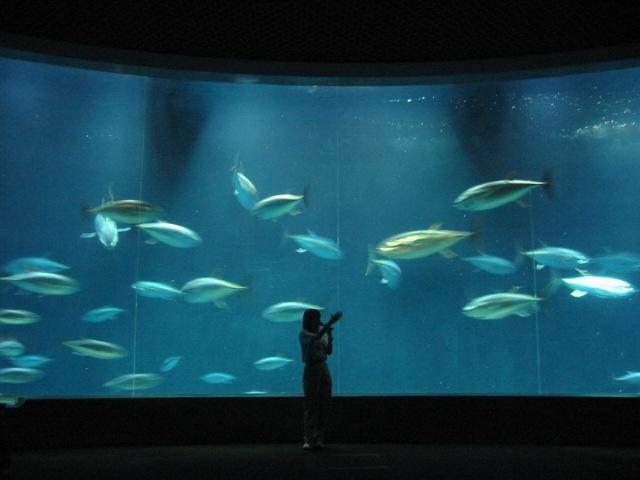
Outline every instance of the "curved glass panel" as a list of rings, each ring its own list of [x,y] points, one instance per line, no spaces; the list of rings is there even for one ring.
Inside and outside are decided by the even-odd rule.
[[[336,394],[454,394],[635,395],[640,377],[640,352],[637,330],[640,240],[638,199],[640,124],[637,68],[532,78],[465,80],[453,77],[449,83],[345,86],[221,82],[124,74],[5,58],[0,60],[0,262],[4,269],[0,302],[0,393],[19,397],[300,395],[302,368],[299,338],[302,311],[310,305],[321,306],[324,321],[336,310],[343,311],[329,362]]]

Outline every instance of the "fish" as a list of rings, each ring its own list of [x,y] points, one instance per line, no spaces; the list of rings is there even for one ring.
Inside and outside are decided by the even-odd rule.
[[[106,306],[91,310],[87,312],[83,315],[82,320],[88,322],[93,323],[97,323],[102,322],[108,320],[116,319],[120,314],[127,310],[115,307]]]
[[[164,360],[160,368],[161,372],[167,372],[173,370],[179,363],[182,357],[180,356],[170,356]]]
[[[155,373],[137,373],[135,374],[127,374],[116,377],[103,384],[104,387],[115,389],[128,391],[148,389],[152,388],[164,382],[164,378],[160,375]]]
[[[167,245],[179,248],[190,248],[198,245],[202,243],[202,239],[197,233],[190,229],[183,226],[160,221],[160,222],[147,223],[137,224],[136,227],[141,229],[154,239]]]
[[[293,322],[302,321],[303,315],[305,310],[309,309],[324,310],[324,307],[308,303],[291,301],[289,302],[283,302],[272,305],[266,308],[262,313],[262,317],[273,322],[278,323]]]
[[[618,298],[630,296],[638,291],[635,287],[625,280],[609,277],[588,275],[578,276],[579,277],[563,278],[559,279],[563,284],[572,290],[571,296],[578,298],[590,294],[596,297],[603,298]]]
[[[245,210],[252,210],[259,199],[257,190],[253,183],[242,172],[242,165],[237,161],[232,169],[233,173],[232,180],[233,194]]]
[[[129,231],[131,227],[121,228],[119,229],[116,222],[110,218],[100,214],[96,214],[94,222],[95,232],[85,233],[81,233],[81,238],[92,238],[97,237],[106,249],[114,249],[117,245],[119,241],[119,233]]]
[[[234,381],[236,377],[232,375],[227,373],[216,372],[213,372],[202,375],[200,378],[205,382],[211,384],[228,384]]]
[[[634,371],[627,371],[625,374],[619,377],[614,377],[614,380],[619,381],[623,381],[629,383],[635,384],[639,384],[640,386],[640,372]]]
[[[309,187],[306,186],[302,195],[286,194],[281,194],[261,199],[251,208],[250,213],[262,219],[276,219],[287,214],[296,215],[300,213],[297,207],[303,202],[308,208],[308,197]]]
[[[16,340],[4,340],[0,342],[0,355],[7,357],[16,357],[22,355],[25,349],[24,345],[20,342]]]
[[[635,253],[627,252],[618,252],[590,258],[587,268],[592,264],[605,272],[624,274],[640,271],[640,255]]]
[[[440,229],[441,224],[435,224],[426,230],[419,230],[406,232],[394,235],[380,242],[375,248],[375,253],[381,256],[393,259],[413,259],[427,256],[435,253],[439,253],[447,257],[455,256],[456,255],[447,248],[458,242],[475,234],[475,232],[444,230]]]
[[[571,249],[559,247],[551,247],[545,246],[538,249],[522,252],[521,253],[533,259],[536,263],[536,269],[540,270],[547,266],[553,268],[565,270],[578,268],[589,263],[590,261],[589,257],[581,252]]]
[[[369,246],[369,255],[367,267],[365,274],[365,276],[371,274],[374,269],[377,269],[381,276],[380,283],[388,287],[393,289],[397,287],[402,277],[402,273],[400,267],[392,260],[375,258],[377,257],[373,248]]]
[[[0,311],[0,324],[15,325],[22,325],[34,323],[40,321],[40,316],[37,314],[29,311],[23,310],[18,310],[4,309]]]
[[[44,272],[28,272],[0,278],[2,280],[10,283],[17,287],[30,292],[48,295],[67,295],[72,294],[79,290],[79,284],[76,280],[60,274]]]
[[[549,197],[553,197],[552,184],[552,180],[550,171],[546,171],[542,181],[524,180],[509,179],[494,181],[477,185],[470,188],[461,193],[454,201],[453,206],[459,209],[471,211],[479,211],[493,209],[511,202],[518,200],[530,191],[538,187],[543,187]]]
[[[258,360],[253,364],[255,368],[262,370],[273,370],[281,368],[293,362],[293,360],[288,358],[277,356],[273,356],[269,357],[266,357]]]
[[[160,216],[160,209],[156,206],[150,203],[139,200],[115,200],[87,210],[88,213],[101,214],[117,222],[129,224],[137,224],[154,221]]]
[[[497,275],[509,275],[515,273],[517,270],[517,266],[512,262],[506,259],[491,255],[483,254],[478,256],[464,258],[463,260],[470,263],[480,270]]]
[[[491,294],[479,297],[472,300],[462,308],[462,313],[467,316],[473,318],[487,320],[492,320],[501,319],[512,315],[516,315],[522,317],[527,317],[538,310],[538,304],[543,298],[526,294],[510,292],[506,293],[501,293]]]
[[[45,257],[22,257],[10,261],[3,266],[4,271],[11,274],[19,274],[33,272],[39,272],[56,273],[63,270],[69,269],[69,267],[60,263],[49,259]]]
[[[30,368],[11,367],[0,369],[0,382],[3,383],[20,384],[33,382],[39,380],[44,376],[44,372],[38,369]]]
[[[24,355],[26,356],[11,357],[10,360],[13,365],[17,367],[26,368],[33,368],[42,366],[52,361],[52,359],[44,356],[38,355]]]
[[[302,253],[309,252],[321,258],[331,260],[339,260],[343,257],[343,253],[336,242],[328,238],[317,235],[309,229],[307,234],[289,235],[285,233],[285,237],[293,240],[300,246],[295,252]]]
[[[137,281],[130,286],[135,290],[137,294],[144,297],[170,300],[174,300],[181,297],[184,293],[182,291],[170,285],[162,283],[150,281]]]
[[[70,348],[74,354],[82,356],[87,356],[98,359],[114,360],[126,357],[128,354],[127,350],[123,347],[114,343],[92,339],[82,338],[84,339],[65,341],[61,343]]]
[[[181,288],[185,301],[189,303],[202,303],[213,302],[219,308],[226,308],[226,304],[222,299],[234,294],[248,289],[248,287],[217,278],[211,277],[199,277],[188,282]]]

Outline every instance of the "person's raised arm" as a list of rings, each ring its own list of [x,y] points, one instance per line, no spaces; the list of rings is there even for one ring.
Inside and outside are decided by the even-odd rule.
[[[332,325],[338,321],[342,316],[342,312],[338,311],[333,314],[328,322],[321,329],[314,337],[314,339],[318,339],[323,337],[322,336],[327,332],[332,330]]]

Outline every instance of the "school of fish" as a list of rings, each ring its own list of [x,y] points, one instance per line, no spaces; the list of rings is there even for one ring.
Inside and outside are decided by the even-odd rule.
[[[514,316],[524,318],[538,315],[541,304],[561,286],[567,287],[574,298],[589,296],[605,299],[625,298],[637,293],[637,288],[626,280],[616,276],[640,271],[640,255],[628,252],[612,252],[592,257],[572,248],[544,245],[525,251],[517,250],[514,260],[486,253],[480,249],[480,230],[475,226],[468,230],[446,230],[437,222],[426,228],[391,234],[376,244],[369,244],[365,276],[377,272],[380,284],[390,289],[399,289],[403,273],[397,261],[421,259],[437,253],[449,260],[459,258],[452,247],[466,239],[475,239],[478,255],[460,259],[489,275],[510,276],[518,271],[525,257],[530,259],[535,270],[549,269],[552,273],[542,297],[535,293],[520,293],[516,285],[511,291],[486,293],[470,299],[460,310],[461,315],[477,320],[501,320]],[[109,197],[98,206],[85,210],[94,217],[94,231],[80,234],[81,238],[97,238],[104,249],[115,250],[121,240],[120,234],[136,229],[144,234],[145,244],[154,245],[160,243],[173,248],[186,249],[199,247],[205,240],[188,227],[162,220],[163,210],[154,204],[137,199],[115,200],[109,188]],[[136,295],[152,299],[193,304],[212,304],[219,308],[230,308],[228,300],[249,290],[250,286],[214,276],[186,279],[182,286],[159,280],[137,280],[130,285]],[[0,280],[27,294],[46,296],[67,296],[81,291],[81,283],[66,274],[70,267],[46,257],[22,257],[8,261],[3,268],[7,275]],[[453,208],[472,212],[492,210],[516,202],[525,208],[523,197],[539,187],[553,199],[553,183],[551,172],[546,172],[541,180],[500,179],[470,187],[453,200]],[[276,221],[287,215],[298,215],[309,206],[309,185],[298,194],[282,193],[261,198],[255,185],[245,174],[236,157],[231,180],[233,196],[247,213],[262,220]],[[44,367],[55,359],[36,354],[25,355],[25,346],[17,339],[5,339],[0,342],[0,356],[5,357],[13,366],[0,369],[0,383],[27,383],[39,381],[45,376]],[[131,391],[155,388],[164,383],[166,375],[180,367],[183,355],[171,355],[158,364],[157,371],[126,373],[103,380],[102,385],[114,391]],[[334,262],[345,258],[339,242],[307,229],[306,233],[291,234],[284,230],[282,239],[296,244],[295,252]],[[60,342],[73,354],[98,360],[115,361],[128,357],[129,352],[123,345],[105,339],[79,338]],[[297,300],[282,300],[264,308],[262,318],[274,323],[301,323],[303,312],[309,308],[324,310],[324,306]],[[79,318],[86,323],[118,322],[130,314],[123,308],[107,305],[89,309]],[[20,309],[0,308],[0,325],[27,325],[44,321],[38,313]],[[293,359],[278,355],[256,359],[252,366],[261,371],[280,370],[293,363]],[[232,372],[210,371],[201,374],[200,380],[209,385],[231,384],[238,379]],[[640,372],[628,371],[613,381],[640,384]],[[251,390],[248,394],[267,393],[261,390]]]

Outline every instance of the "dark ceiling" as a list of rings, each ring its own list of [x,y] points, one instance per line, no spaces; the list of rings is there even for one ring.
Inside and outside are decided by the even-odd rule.
[[[640,2],[536,2],[518,1],[488,2],[459,1],[423,2],[373,0],[368,2],[346,0],[338,4],[324,1],[192,2],[158,2],[135,0],[130,2],[52,1],[22,1],[4,0],[0,17],[0,32],[23,35],[93,46],[220,59],[323,63],[381,63],[438,62],[536,55],[640,44]]]

